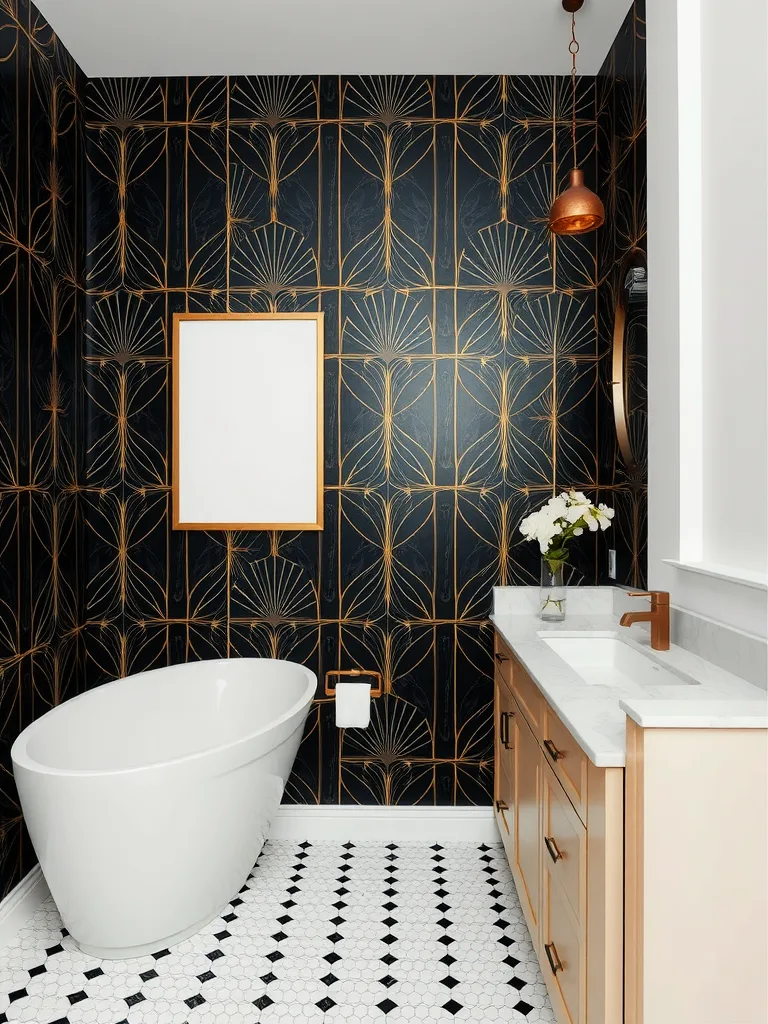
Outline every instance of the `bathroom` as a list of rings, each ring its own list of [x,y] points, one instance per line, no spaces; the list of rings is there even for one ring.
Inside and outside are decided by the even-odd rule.
[[[768,852],[766,279],[768,274],[767,14],[762,0],[494,0],[282,5],[121,0],[1,0],[0,14],[0,1024],[269,1024],[274,1021],[522,1021],[564,1024],[768,1024]],[[581,511],[564,555],[545,560],[530,515],[572,491]],[[554,218],[578,198],[594,221],[571,233]],[[568,196],[574,168],[591,193]]]

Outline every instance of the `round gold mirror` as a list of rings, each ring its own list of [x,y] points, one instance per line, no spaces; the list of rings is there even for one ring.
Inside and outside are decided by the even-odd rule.
[[[640,250],[633,250],[623,261],[620,271],[614,318],[612,358],[612,395],[616,435],[619,449],[628,473],[635,475],[643,459],[647,386],[647,268],[645,254]]]

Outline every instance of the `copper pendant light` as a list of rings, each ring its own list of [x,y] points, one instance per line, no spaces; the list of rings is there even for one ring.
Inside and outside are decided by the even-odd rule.
[[[568,188],[556,198],[550,209],[548,221],[549,227],[553,233],[561,235],[573,235],[586,233],[595,230],[603,224],[605,215],[603,203],[597,195],[585,186],[583,171],[578,168],[576,142],[576,55],[580,49],[575,34],[575,13],[583,6],[583,0],[562,0],[562,6],[571,16],[572,39],[568,47],[572,57],[571,81],[572,95],[572,124],[571,128],[574,166],[570,172]]]

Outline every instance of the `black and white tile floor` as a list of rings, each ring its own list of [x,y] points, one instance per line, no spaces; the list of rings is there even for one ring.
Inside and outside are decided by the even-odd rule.
[[[283,1024],[408,1021],[554,1022],[554,1017],[501,846],[464,844],[324,843],[268,842],[244,888],[219,917],[200,933],[170,949],[128,961],[98,961],[80,954],[49,899],[0,956],[0,1021],[27,1021],[44,1024]]]

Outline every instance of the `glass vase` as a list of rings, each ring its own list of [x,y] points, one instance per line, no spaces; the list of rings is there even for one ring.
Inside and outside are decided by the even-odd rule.
[[[545,621],[564,621],[566,612],[566,588],[563,577],[564,563],[551,563],[542,557],[541,564],[539,617]]]

